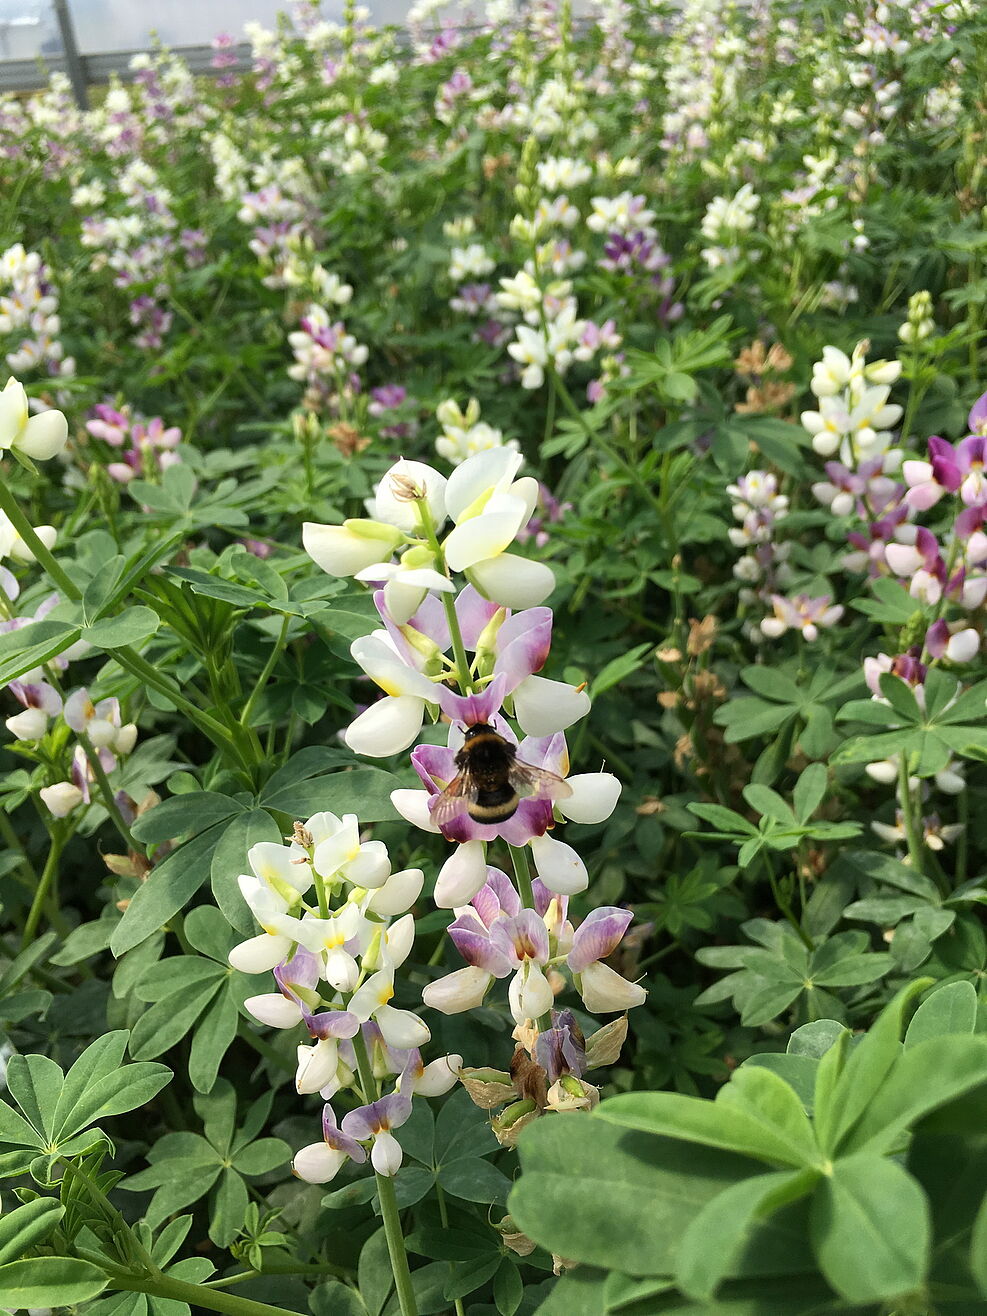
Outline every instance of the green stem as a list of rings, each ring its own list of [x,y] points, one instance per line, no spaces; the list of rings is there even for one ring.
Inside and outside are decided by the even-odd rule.
[[[804,929],[792,910],[789,902],[784,896],[778,884],[777,879],[770,861],[763,850],[762,858],[774,899],[778,908],[792,927],[806,948],[811,952],[815,950],[814,941]]]
[[[247,700],[240,717],[240,726],[248,727],[250,718],[257,701],[267,684],[283,649],[290,622],[290,617],[286,615],[283,620],[281,630],[277,640],[273,646],[271,653]]]
[[[903,753],[900,757],[898,789],[901,807],[902,818],[911,865],[918,874],[924,874],[924,854],[915,814],[915,803],[911,788],[907,753]]]
[[[34,898],[25,924],[22,940],[22,949],[26,949],[34,939],[41,917],[43,907],[52,883],[58,871],[60,856],[66,839],[61,827],[57,823],[51,828],[49,852],[35,892]]]
[[[378,1197],[395,1284],[403,1316],[417,1316],[417,1308],[392,1178],[375,1172]],[[365,1102],[370,1103],[377,1099],[379,1092],[361,1029],[352,1040],[357,1062],[360,1082]]]
[[[146,856],[146,849],[134,839],[126,822],[116,802],[111,784],[99,758],[98,752],[85,732],[79,734],[79,740],[95,777],[105,808],[129,851]]]
[[[184,1281],[162,1274],[154,1276],[115,1276],[111,1282],[111,1287],[119,1290],[136,1292],[185,1303],[195,1310],[205,1309],[235,1316],[284,1316],[285,1309]]]

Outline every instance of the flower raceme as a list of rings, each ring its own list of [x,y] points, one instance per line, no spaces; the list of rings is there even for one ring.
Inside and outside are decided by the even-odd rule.
[[[234,948],[229,957],[232,967],[251,974],[273,968],[276,991],[248,998],[246,1008],[258,1021],[279,1029],[303,1028],[308,1039],[297,1047],[296,1089],[302,1094],[319,1092],[327,1102],[341,1090],[355,1089],[365,1104],[345,1116],[340,1127],[330,1104],[323,1109],[323,1140],[300,1150],[294,1163],[295,1174],[311,1182],[328,1182],[348,1158],[360,1163],[368,1158],[363,1144],[371,1144],[370,1160],[379,1174],[395,1175],[401,1163],[401,1151],[391,1132],[410,1116],[412,1093],[439,1095],[455,1084],[462,1061],[460,1056],[447,1056],[425,1065],[419,1049],[430,1040],[429,1028],[415,1012],[393,1006],[395,972],[411,953],[415,921],[408,911],[420,895],[424,877],[419,869],[392,873],[386,849],[381,842],[361,840],[358,818],[322,813],[296,825],[289,845],[261,842],[248,852],[251,873],[239,877],[241,891],[263,932]],[[397,1078],[396,1091],[386,1097],[368,1088],[368,1076]],[[315,886],[315,902],[306,899]]]
[[[402,459],[386,473],[369,505],[370,518],[345,521],[340,527],[306,523],[303,528],[303,546],[317,564],[330,574],[383,584],[389,610],[402,623],[409,620],[429,591],[444,592],[451,588],[446,570],[461,571],[485,596],[507,607],[529,607],[542,602],[555,585],[549,568],[506,551],[529,520],[537,502],[538,484],[532,477],[515,478],[523,457],[507,445],[484,450],[462,462],[447,479],[426,464]],[[437,537],[449,519],[454,523],[440,545]],[[404,545],[399,562],[391,558]]]
[[[555,894],[537,878],[533,884],[535,908],[523,908],[519,894],[506,874],[492,866],[484,868],[485,882],[468,903],[455,909],[456,918],[449,928],[449,936],[468,965],[428,985],[423,991],[424,1004],[450,1015],[480,1006],[494,980],[511,977],[508,996],[512,1016],[519,1027],[550,1012],[556,992],[545,970],[565,966],[590,1013],[617,1013],[643,1003],[646,991],[602,962],[617,948],[633,917],[631,912],[611,907],[596,908],[576,929],[568,920],[568,896]]]

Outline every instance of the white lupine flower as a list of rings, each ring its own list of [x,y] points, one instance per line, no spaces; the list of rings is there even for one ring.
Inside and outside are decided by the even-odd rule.
[[[68,440],[68,428],[65,416],[59,411],[51,409],[30,417],[27,396],[23,386],[11,376],[0,396],[0,451],[11,448],[37,460],[47,460],[63,450]]]

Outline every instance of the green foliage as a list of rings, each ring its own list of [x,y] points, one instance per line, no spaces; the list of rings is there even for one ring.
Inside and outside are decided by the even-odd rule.
[[[522,1178],[511,1194],[511,1213],[536,1240],[599,1270],[615,1272],[637,1300],[631,1277],[655,1276],[706,1310],[743,1310],[744,1278],[758,1275],[762,1295],[797,1311],[798,1287],[785,1276],[796,1276],[804,1294],[821,1281],[852,1310],[878,1303],[928,1302],[940,1284],[951,1300],[976,1304],[979,1262],[933,1273],[933,1256],[942,1245],[926,1182],[923,1142],[928,1119],[938,1111],[934,1137],[963,1137],[962,1100],[987,1092],[987,1039],[975,1033],[975,993],[965,982],[939,987],[926,996],[901,1039],[905,1010],[930,981],[925,978],[902,990],[865,1035],[855,1039],[834,1020],[821,1020],[795,1030],[786,1052],[751,1057],[712,1101],[670,1093],[628,1093],[607,1099],[589,1119],[576,1115],[541,1123],[521,1136]],[[982,1185],[956,1235],[951,1220],[949,1246],[977,1247],[982,1229]],[[586,1311],[610,1310],[605,1298],[587,1298]],[[569,1213],[551,1209],[557,1201],[567,1201]]]

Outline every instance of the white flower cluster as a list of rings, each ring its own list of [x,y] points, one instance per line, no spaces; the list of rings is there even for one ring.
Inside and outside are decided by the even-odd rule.
[[[355,1080],[354,1068],[344,1044],[372,1020],[386,1045],[402,1052],[419,1048],[430,1040],[430,1029],[416,1013],[392,1006],[395,974],[411,952],[416,928],[410,910],[422,891],[424,876],[420,868],[392,872],[387,849],[381,841],[362,841],[357,816],[322,812],[297,825],[288,846],[266,841],[251,847],[247,857],[251,872],[238,877],[241,893],[263,932],[235,947],[228,957],[233,968],[252,974],[281,967],[278,992],[250,997],[244,1005],[257,1020],[275,1028],[295,1028],[304,1020],[314,1041],[297,1049],[296,1089],[301,1093],[320,1092],[326,1100]],[[415,1090],[444,1091],[454,1083],[462,1058],[452,1055],[432,1064]],[[298,947],[309,955],[303,958],[307,972],[293,977],[291,958]],[[315,898],[306,900],[315,885]]]
[[[879,458],[883,458],[885,470],[894,470],[901,458],[891,448],[893,437],[892,428],[902,416],[902,407],[888,403],[891,384],[898,379],[902,368],[900,362],[880,360],[867,364],[865,354],[869,343],[864,341],[857,344],[850,357],[836,347],[825,346],[821,361],[814,363],[811,390],[819,400],[819,409],[801,412],[801,424],[812,436],[812,447],[820,456],[831,457],[838,453],[841,462],[849,468]]]
[[[0,255],[0,335],[19,335],[19,340],[14,348],[6,353],[6,362],[17,373],[44,366],[50,375],[71,376],[76,372],[74,358],[64,356],[64,350],[59,338],[61,324],[58,312],[58,295],[39,254],[35,252],[27,252],[21,243],[16,243]]]
[[[442,427],[442,435],[435,441],[437,454],[456,466],[477,453],[493,448],[507,447],[516,452],[520,449],[516,440],[505,441],[501,431],[480,420],[480,405],[476,399],[470,399],[464,413],[454,399],[447,399],[436,408],[436,416]]]
[[[741,237],[753,228],[755,212],[760,204],[760,199],[750,184],[744,184],[731,199],[719,195],[709,203],[701,224],[702,234],[712,245],[702,250],[701,255],[710,270],[737,263],[742,254]]]

